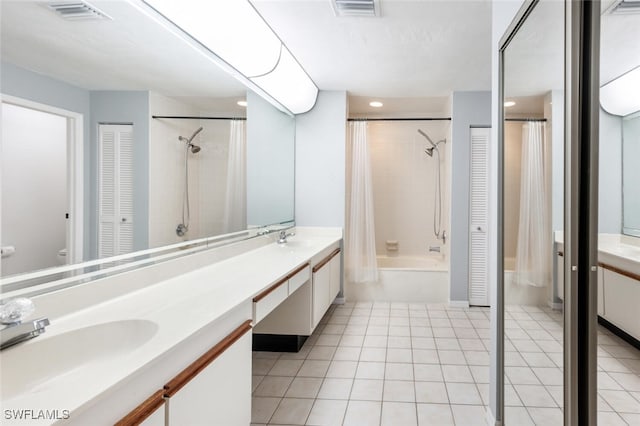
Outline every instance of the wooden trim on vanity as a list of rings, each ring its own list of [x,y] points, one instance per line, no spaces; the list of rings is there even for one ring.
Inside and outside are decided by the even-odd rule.
[[[136,426],[140,424],[154,413],[159,408],[165,403],[164,396],[164,390],[160,389],[123,418],[119,421],[115,423],[115,426]]]
[[[621,269],[601,262],[598,262],[598,266],[611,271],[630,278],[636,280],[640,281],[640,275],[624,270]]]
[[[341,252],[340,248],[337,248],[329,255],[328,256],[313,267],[312,272],[315,273],[330,261],[338,254]]]
[[[227,336],[221,341],[190,365],[165,385],[163,393],[164,397],[170,398],[203,370],[225,351],[245,334],[251,330],[251,326],[252,320],[247,320],[240,326]]]
[[[267,296],[272,292],[276,290],[277,288],[285,283],[292,277],[309,266],[309,263],[305,263],[305,264],[299,267],[292,272],[288,274],[283,278],[253,298],[254,303],[258,302]]]
[[[636,280],[640,281],[640,275],[619,268],[602,262],[598,262],[598,266],[604,269],[606,269],[619,274],[630,278]],[[564,256],[563,252],[559,251],[557,256]]]

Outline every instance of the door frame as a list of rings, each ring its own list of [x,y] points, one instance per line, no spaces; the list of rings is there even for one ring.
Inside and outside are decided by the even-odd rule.
[[[67,123],[67,203],[69,214],[66,231],[67,249],[67,264],[72,264],[82,262],[84,257],[84,156],[84,118],[83,114],[10,95],[0,94],[0,102],[55,115],[65,118]]]

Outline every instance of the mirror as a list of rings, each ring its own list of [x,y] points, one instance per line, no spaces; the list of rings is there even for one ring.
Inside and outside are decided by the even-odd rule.
[[[217,236],[247,229],[293,221],[295,120],[250,91],[210,60],[194,42],[159,18],[150,16],[133,1],[93,1],[101,13],[79,19],[67,19],[43,1],[3,2],[1,19],[2,167],[2,277],[63,265],[67,265]],[[237,101],[248,101],[247,107],[237,105]]]
[[[622,178],[623,200],[623,233],[629,235],[640,237],[640,170],[636,160],[640,158],[640,112],[623,117],[622,142]]]
[[[534,4],[501,52],[504,116],[501,139],[504,155],[503,191],[504,195],[503,226],[504,254],[504,417],[503,424],[563,424],[563,324],[562,303],[554,278],[554,236],[563,232],[564,178],[564,2],[542,0]]]
[[[638,8],[628,7],[632,2],[603,2],[602,6],[600,42],[600,100],[602,108],[600,114],[600,199],[599,220],[600,232],[612,233],[640,237],[640,174],[636,160],[640,157],[640,46],[640,16],[637,12]]]

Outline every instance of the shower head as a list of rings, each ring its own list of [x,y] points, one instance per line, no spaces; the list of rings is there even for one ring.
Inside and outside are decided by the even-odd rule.
[[[183,141],[190,145],[192,141],[198,133],[199,134],[203,129],[203,127],[199,127],[191,136],[192,137],[187,138],[180,136],[177,138],[181,141]]]
[[[190,147],[192,153],[196,154],[197,153],[201,150],[201,147],[197,145],[191,144],[187,145]]]
[[[427,134],[420,129],[417,129],[418,133],[425,137],[429,142],[432,146],[434,149],[436,146],[436,145]]]
[[[425,153],[431,157],[433,156],[433,152],[435,148],[436,147],[433,147],[429,148],[425,148]]]

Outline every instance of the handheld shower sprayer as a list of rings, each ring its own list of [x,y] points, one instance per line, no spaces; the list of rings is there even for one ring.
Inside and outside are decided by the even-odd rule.
[[[446,143],[446,139],[443,139],[435,143],[433,141],[425,132],[418,128],[418,133],[425,137],[431,145],[431,147],[425,148],[424,152],[431,157],[433,157],[434,149],[437,155],[436,172],[435,176],[436,182],[436,189],[434,193],[434,213],[433,228],[434,234],[438,240],[442,240],[444,244],[446,241],[446,231],[441,229],[442,215],[442,197],[440,162],[440,153],[438,147],[441,143]]]
[[[189,230],[190,216],[189,187],[189,159],[188,152],[189,150],[194,154],[198,153],[201,149],[201,147],[192,143],[193,139],[204,129],[200,127],[188,138],[181,136],[178,137],[179,141],[186,143],[186,148],[184,172],[184,187],[183,198],[182,219],[182,223],[179,224],[176,229],[176,234],[181,237],[185,235]]]
[[[188,148],[190,148],[191,152],[195,154],[196,153],[198,153],[201,149],[201,147],[192,143],[192,142],[196,135],[198,135],[203,129],[203,127],[200,127],[188,138],[181,136],[177,138],[181,141],[186,142]]]

